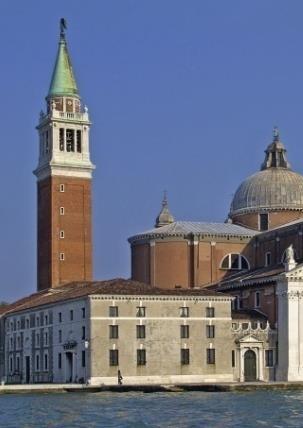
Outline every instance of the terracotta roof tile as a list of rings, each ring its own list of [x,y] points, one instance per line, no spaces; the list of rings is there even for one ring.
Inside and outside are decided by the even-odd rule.
[[[227,297],[226,294],[214,291],[197,288],[187,289],[167,289],[159,288],[135,281],[118,278],[104,281],[80,282],[72,282],[59,287],[38,292],[26,297],[6,306],[5,310],[2,312],[7,314],[24,310],[44,305],[46,305],[96,294],[105,295],[135,295],[142,296],[147,295],[180,296],[216,296]]]

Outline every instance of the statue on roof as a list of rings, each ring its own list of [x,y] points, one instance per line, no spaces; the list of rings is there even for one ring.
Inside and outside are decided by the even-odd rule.
[[[294,251],[292,243],[285,251],[285,259],[286,263],[291,263],[295,262]]]
[[[60,21],[60,36],[63,38],[65,38],[65,31],[67,28],[67,23],[65,19],[66,18],[61,18]]]

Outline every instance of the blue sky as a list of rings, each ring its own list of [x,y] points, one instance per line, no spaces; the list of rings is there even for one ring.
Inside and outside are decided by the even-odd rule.
[[[127,237],[152,227],[160,208],[163,190],[167,189],[171,211],[177,220],[212,221],[225,221],[233,193],[244,178],[259,169],[265,148],[270,141],[273,126],[278,125],[294,170],[303,173],[302,119],[303,115],[303,2],[299,0],[188,0],[124,0],[56,1],[0,1],[1,76],[0,83],[0,111],[2,120],[0,177],[2,184],[0,265],[1,269],[0,299],[12,300],[36,290],[36,185],[32,170],[36,167],[38,155],[38,140],[35,128],[48,88],[57,48],[59,18],[66,17],[68,24],[67,38],[78,85],[84,102],[88,105],[93,123],[91,138],[92,159],[97,167],[94,177],[94,228],[94,277],[100,279],[130,275],[130,255]]]

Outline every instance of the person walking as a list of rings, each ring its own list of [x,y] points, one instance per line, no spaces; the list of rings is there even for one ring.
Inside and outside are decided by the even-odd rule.
[[[122,385],[122,382],[123,378],[120,370],[118,370],[118,385]]]

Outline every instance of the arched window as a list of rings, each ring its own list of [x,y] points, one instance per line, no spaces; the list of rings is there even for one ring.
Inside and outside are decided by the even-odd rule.
[[[243,255],[235,253],[230,253],[224,257],[221,263],[221,269],[230,270],[246,270],[250,269],[248,261]]]

